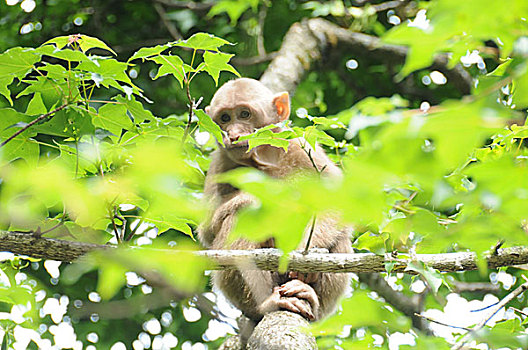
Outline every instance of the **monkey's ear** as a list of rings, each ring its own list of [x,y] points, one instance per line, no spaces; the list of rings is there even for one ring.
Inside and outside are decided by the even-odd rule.
[[[280,120],[281,121],[283,121],[289,118],[290,112],[290,107],[289,96],[288,92],[284,92],[277,95],[273,98],[273,104],[275,107]]]
[[[212,116],[210,114],[210,110],[211,110],[210,106],[206,106],[205,109],[205,111],[207,115]]]

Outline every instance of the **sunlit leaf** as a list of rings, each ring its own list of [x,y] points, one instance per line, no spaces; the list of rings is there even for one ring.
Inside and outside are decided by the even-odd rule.
[[[240,78],[240,75],[235,68],[229,64],[228,65],[229,60],[235,55],[222,53],[221,52],[217,53],[206,51],[204,54],[205,70],[214,80],[216,85],[218,85],[218,81],[219,75],[221,71],[228,71],[234,74]]]
[[[222,46],[227,44],[232,45],[229,41],[215,36],[211,34],[203,33],[197,33],[186,40],[179,41],[173,44],[175,46],[179,46],[191,48],[197,50],[214,51],[218,51],[218,48]]]
[[[222,131],[218,125],[202,110],[195,110],[195,113],[199,121],[200,129],[207,132],[211,133],[218,143],[224,146],[223,140]]]
[[[168,74],[172,74],[179,82],[181,87],[183,87],[183,82],[186,73],[184,69],[184,64],[182,60],[179,56],[171,55],[158,55],[148,59],[160,64],[159,70],[154,78],[155,79]]]
[[[169,43],[162,45],[158,45],[154,47],[143,47],[141,48],[132,55],[128,60],[128,62],[132,61],[132,60],[141,58],[143,60],[149,57],[158,55],[172,46],[178,42],[172,42],[174,43]]]
[[[75,48],[77,45],[84,52],[85,52],[93,48],[103,49],[111,52],[112,54],[117,55],[110,47],[101,40],[97,38],[82,34],[75,34],[67,36],[60,36],[49,40],[42,45],[52,44],[56,45],[59,49],[68,46]]]

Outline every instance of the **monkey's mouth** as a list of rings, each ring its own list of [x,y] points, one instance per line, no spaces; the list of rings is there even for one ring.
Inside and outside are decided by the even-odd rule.
[[[225,139],[224,142],[226,146],[226,148],[231,149],[247,149],[249,146],[248,140],[245,140],[234,143],[225,142]]]

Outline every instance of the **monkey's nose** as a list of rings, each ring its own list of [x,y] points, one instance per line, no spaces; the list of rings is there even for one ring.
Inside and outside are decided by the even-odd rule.
[[[238,141],[238,140],[240,136],[239,134],[230,134],[229,137],[230,141],[233,142]]]

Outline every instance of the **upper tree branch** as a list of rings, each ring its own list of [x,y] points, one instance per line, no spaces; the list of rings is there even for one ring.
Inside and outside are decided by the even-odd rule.
[[[377,37],[350,31],[321,18],[313,18],[308,20],[292,25],[284,38],[279,54],[273,60],[260,80],[274,91],[286,91],[293,93],[299,83],[316,62],[321,60],[330,50],[337,50],[359,56],[374,56],[387,62],[403,63],[408,53],[408,48],[404,46],[385,44]],[[455,87],[463,94],[469,94],[472,84],[472,78],[459,64],[452,69],[447,68],[448,58],[444,55],[440,55],[435,58],[431,69],[436,69],[442,72]]]
[[[401,272],[414,273],[405,270],[410,259],[394,258],[391,254],[379,255],[371,253],[345,254],[326,254],[310,252],[307,256],[297,252],[291,252],[290,257],[289,269],[294,271],[307,272],[384,272],[386,263],[396,263],[392,272]],[[106,245],[101,245],[40,237],[27,233],[0,231],[0,250],[39,258],[66,261],[73,261],[92,250],[101,249],[108,249],[116,246]],[[216,265],[215,269],[238,269],[242,266],[251,266],[263,270],[278,270],[281,253],[275,249],[257,249],[248,251],[242,250],[212,250],[195,252],[196,254],[210,258]],[[449,272],[473,270],[477,269],[477,255],[472,252],[460,252],[458,253],[432,254],[416,254],[412,261],[421,262],[440,271]],[[499,249],[497,254],[491,254],[484,257],[488,262],[488,268],[519,265],[528,263],[528,247],[512,247]],[[162,252],[169,254],[178,252],[167,249]]]

